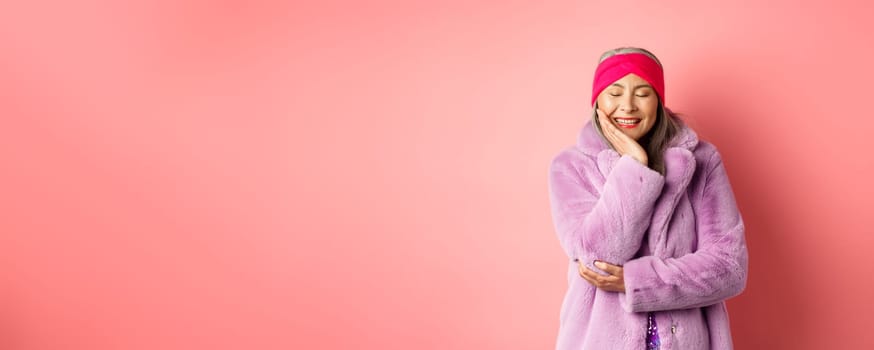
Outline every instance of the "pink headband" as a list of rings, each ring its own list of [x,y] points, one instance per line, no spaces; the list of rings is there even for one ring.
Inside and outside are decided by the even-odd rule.
[[[627,53],[625,54],[618,54],[610,57],[601,62],[598,66],[595,73],[592,92],[591,105],[594,106],[598,95],[607,87],[628,74],[633,73],[645,80],[655,89],[664,107],[665,103],[664,84],[663,70],[660,65],[654,60],[645,54],[639,53]]]

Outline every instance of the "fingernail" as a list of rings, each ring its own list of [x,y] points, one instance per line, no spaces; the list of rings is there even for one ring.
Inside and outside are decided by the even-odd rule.
[[[603,262],[599,261],[595,261],[594,264],[596,267],[600,268],[604,268],[605,266]]]

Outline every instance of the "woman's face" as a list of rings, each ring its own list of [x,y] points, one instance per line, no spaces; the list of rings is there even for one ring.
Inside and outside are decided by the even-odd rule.
[[[603,90],[596,99],[598,108],[602,110],[617,128],[634,140],[638,140],[650,131],[656,122],[659,98],[650,84],[635,74],[630,73],[612,84]]]

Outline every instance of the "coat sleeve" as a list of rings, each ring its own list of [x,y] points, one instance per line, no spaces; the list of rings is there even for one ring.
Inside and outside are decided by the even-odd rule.
[[[592,269],[598,271],[592,264],[595,259],[620,265],[631,259],[641,246],[643,235],[649,224],[654,206],[664,184],[664,178],[658,173],[641,164],[630,156],[622,156],[606,177],[603,187],[590,181],[593,176],[582,176],[581,172],[588,175],[599,171],[592,159],[586,159],[580,164],[580,154],[564,153],[555,158],[550,167],[549,188],[553,221],[561,246],[571,259],[579,259]]]
[[[713,153],[700,203],[695,207],[699,243],[698,250],[682,257],[662,259],[654,256],[644,256],[628,262],[624,267],[625,293],[620,293],[620,302],[625,310],[631,312],[642,312],[702,307],[714,304],[737,295],[745,288],[748,268],[748,254],[745,242],[744,227],[726,172],[718,153]]]

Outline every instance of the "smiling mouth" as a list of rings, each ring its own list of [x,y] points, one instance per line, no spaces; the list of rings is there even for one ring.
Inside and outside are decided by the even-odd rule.
[[[635,118],[613,118],[617,125],[624,128],[633,128],[637,126],[642,120],[643,119]]]

